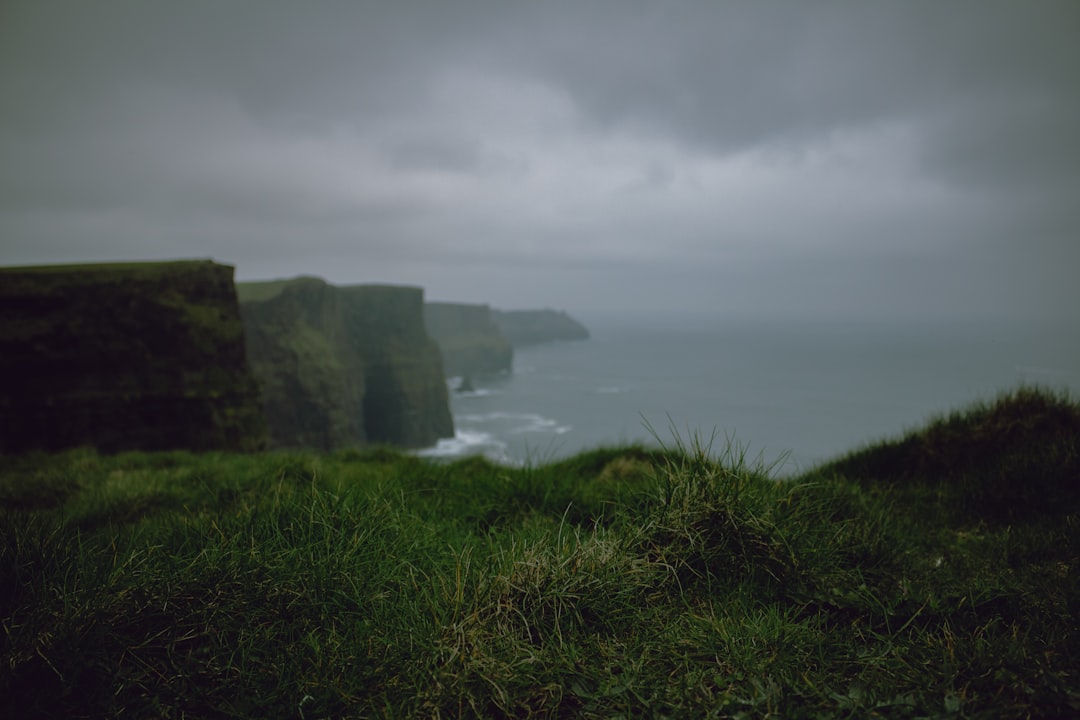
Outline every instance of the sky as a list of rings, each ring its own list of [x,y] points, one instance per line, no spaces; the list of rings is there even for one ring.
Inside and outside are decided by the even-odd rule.
[[[1076,318],[1080,302],[1080,2],[968,0],[714,2],[671,0],[418,1],[134,0],[3,0],[0,4],[0,265],[209,257],[236,266],[239,280],[315,275],[337,284],[385,283],[423,286],[430,300],[488,303],[498,308],[555,307],[586,317],[620,313],[691,317],[1043,320]]]

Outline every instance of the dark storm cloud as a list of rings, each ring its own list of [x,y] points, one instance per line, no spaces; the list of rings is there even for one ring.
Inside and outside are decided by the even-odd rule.
[[[409,2],[43,2],[5,2],[0,13],[0,262],[11,263],[209,255],[237,264],[241,277],[319,273],[337,282],[380,281],[424,284],[435,297],[509,305],[551,303],[605,309],[653,303],[671,308],[739,306],[821,312],[922,312],[936,303],[944,312],[1060,312],[1079,301],[1062,268],[1079,264],[1080,98],[1074,75],[1080,64],[1080,11],[1074,2]]]
[[[1075,90],[1076,68],[1080,67],[1080,7],[1071,2],[1014,3],[991,0],[977,3],[904,2],[900,3],[760,3],[751,9],[741,3],[645,3],[640,12],[614,13],[544,33],[551,45],[527,46],[531,61],[569,91],[580,109],[597,121],[666,133],[725,153],[763,144],[795,148],[838,131],[897,122],[917,124],[924,134],[924,161],[933,171],[965,181],[994,183],[1075,180],[1080,159],[1076,128],[1080,125],[1080,93]]]

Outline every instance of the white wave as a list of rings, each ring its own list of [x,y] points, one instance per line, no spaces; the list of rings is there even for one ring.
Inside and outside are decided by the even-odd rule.
[[[460,414],[455,416],[455,422],[477,425],[485,425],[496,423],[507,426],[505,432],[511,434],[534,433],[543,433],[564,434],[572,430],[572,426],[559,423],[558,421],[535,413],[515,413],[500,411],[495,411],[490,413],[474,414]]]
[[[544,417],[537,414],[522,414],[516,418],[521,424],[511,429],[510,432],[514,434],[529,433],[551,433],[559,435],[564,434],[572,430],[572,426],[564,425],[553,419]]]
[[[474,423],[487,423],[520,417],[520,414],[511,413],[500,411],[494,411],[487,413],[465,413],[456,415],[454,420],[458,421]]]
[[[454,391],[454,396],[465,398],[480,397],[484,397],[492,395],[502,394],[501,391],[487,388],[479,388],[469,391]]]
[[[488,433],[474,430],[458,429],[453,438],[440,439],[435,446],[418,450],[416,454],[423,457],[456,457],[481,452],[497,457],[505,456],[507,444],[496,440]]]

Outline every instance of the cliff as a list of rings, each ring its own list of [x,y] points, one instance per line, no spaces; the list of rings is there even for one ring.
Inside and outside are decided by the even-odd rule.
[[[415,448],[433,444],[440,438],[454,436],[439,350],[426,333],[423,318],[423,291],[419,288],[383,286],[334,287],[317,278],[298,278],[294,280],[239,284],[241,311],[247,333],[247,349],[253,368],[263,387],[263,405],[273,445],[283,447],[311,447],[325,449],[379,442]]]
[[[545,310],[492,311],[492,318],[502,334],[513,345],[517,346],[563,340],[581,340],[590,338],[586,328],[563,311]]]
[[[35,449],[48,451],[89,444],[105,452],[133,449],[249,450],[261,447],[266,439],[255,380],[247,363],[232,267],[206,261],[0,268],[0,452],[18,452]]]
[[[480,375],[512,371],[513,346],[501,333],[492,318],[492,313],[488,305],[430,302],[424,305],[424,318],[428,333],[438,344],[443,357],[443,366],[447,375],[456,376]]]

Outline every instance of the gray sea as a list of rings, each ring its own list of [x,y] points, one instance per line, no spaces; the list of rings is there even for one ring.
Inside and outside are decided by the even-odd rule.
[[[1080,399],[1080,332],[1074,327],[996,323],[743,322],[729,321],[687,323],[590,321],[590,340],[554,343],[515,349],[513,373],[471,379],[475,390],[456,393],[459,378],[448,378],[456,436],[420,453],[441,458],[480,453],[507,464],[542,463],[595,447],[639,443],[653,446],[698,438],[711,443],[716,454],[733,442],[752,459],[779,464],[775,472],[787,475],[883,438],[896,437],[933,417],[1028,383],[1065,391]]]

